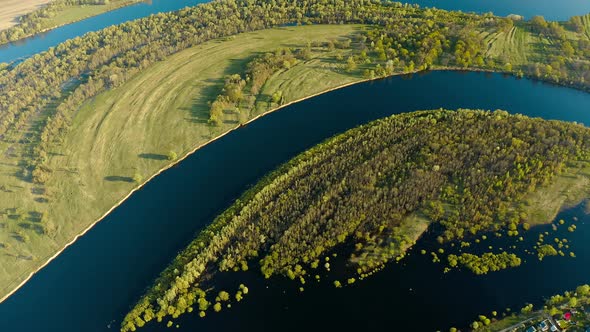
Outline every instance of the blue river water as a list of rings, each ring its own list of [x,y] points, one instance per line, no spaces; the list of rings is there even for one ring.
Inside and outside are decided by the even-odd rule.
[[[448,108],[506,109],[514,113],[590,124],[590,94],[574,90],[496,74],[449,72],[434,72],[420,75],[397,77],[356,85],[319,96],[285,108],[237,130],[205,147],[172,169],[154,179],[30,280],[27,284],[0,306],[1,331],[45,331],[49,332],[114,331],[127,311],[179,251],[222,210],[266,173],[297,154],[329,137],[366,122],[389,115],[423,109]],[[539,301],[541,297],[564,291],[586,282],[590,272],[589,220],[580,209],[563,212],[569,221],[576,215],[580,220],[577,232],[570,236],[578,259],[556,258],[539,264],[534,258],[519,268],[481,277],[459,272],[446,274],[422,256],[412,255],[405,265],[393,265],[373,277],[341,290],[335,290],[326,283],[321,287],[310,286],[302,295],[296,291],[296,286],[280,278],[267,283],[252,267],[250,274],[237,276],[251,288],[251,295],[232,309],[200,319],[194,314],[179,320],[179,331],[275,331],[298,331],[311,325],[319,330],[355,331],[365,327],[382,329],[397,323],[401,330],[430,331],[465,322],[478,314]],[[162,331],[165,327],[157,324],[146,327],[145,331]],[[553,271],[568,271],[566,277]],[[412,324],[420,322],[419,329]]]
[[[153,180],[73,245],[0,306],[0,331],[14,332],[45,331],[49,332],[116,331],[123,316],[159,273],[192,237],[260,177],[295,155],[331,136],[363,123],[388,115],[421,109],[444,108],[460,108],[503,109],[528,115],[590,124],[590,94],[551,85],[494,74],[447,72],[435,72],[426,74],[392,78],[345,88],[293,105],[238,130],[207,146],[177,166]],[[432,331],[466,323],[478,314],[540,301],[541,297],[564,291],[587,281],[590,274],[590,246],[585,245],[590,235],[590,221],[579,207],[564,212],[560,218],[579,218],[578,232],[571,236],[578,259],[555,258],[541,264],[531,259],[520,268],[481,277],[459,272],[445,274],[423,257],[414,254],[402,265],[392,265],[374,277],[341,290],[311,286],[303,293],[298,293],[293,285],[280,280],[265,282],[251,273],[237,276],[248,282],[252,295],[231,310],[202,319],[190,314],[178,321],[181,331],[263,331],[338,330],[343,331],[384,329],[422,331]],[[11,62],[45,50],[68,39],[115,24],[157,13],[174,10],[202,2],[197,0],[155,0],[107,13],[50,31],[39,36],[0,48],[0,62]],[[499,14],[543,15],[549,19],[566,20],[569,16],[590,13],[590,0],[413,0],[421,5]],[[145,331],[163,331],[163,326],[150,324]],[[427,239],[415,249],[429,245]],[[568,271],[566,277],[554,271]]]
[[[159,13],[173,11],[200,3],[207,2],[207,0],[152,0],[147,2],[141,3],[109,12],[49,31],[40,35],[0,47],[0,63],[9,63],[20,60],[53,47],[69,39],[113,25]],[[503,16],[511,14],[518,14],[529,18],[535,15],[542,15],[551,20],[566,20],[575,15],[582,15],[590,12],[590,0],[563,0],[559,1],[551,0],[410,0],[405,2],[417,4],[423,7],[433,7],[450,10],[458,10],[481,13],[490,12]]]
[[[69,39],[84,35],[86,33],[103,29],[110,26],[145,17],[157,13],[174,11],[208,1],[204,0],[151,0],[108,12],[83,20],[51,30],[33,37],[2,46],[0,46],[0,63],[4,62],[8,63],[22,59],[44,51],[61,43]]]
[[[549,20],[556,20],[561,21],[569,19],[572,16],[590,13],[590,1],[584,0],[551,0],[547,1],[543,0],[454,0],[412,0],[407,2],[418,4],[423,7],[432,7],[449,10],[460,10],[466,12],[475,12],[479,13],[492,12],[497,15],[504,16],[515,14],[523,16],[527,19],[537,15],[543,16]]]

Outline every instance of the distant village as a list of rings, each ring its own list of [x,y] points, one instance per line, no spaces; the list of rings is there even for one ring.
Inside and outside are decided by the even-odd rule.
[[[575,308],[564,308],[562,313],[551,315],[543,311],[536,312],[536,315],[508,328],[502,330],[499,332],[556,332],[560,331],[581,332],[590,332],[590,306]]]

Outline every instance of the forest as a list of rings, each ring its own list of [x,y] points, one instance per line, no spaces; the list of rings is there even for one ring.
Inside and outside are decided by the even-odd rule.
[[[404,255],[406,248],[417,240],[403,230],[404,221],[415,213],[423,214],[441,226],[440,242],[448,242],[472,238],[481,232],[526,229],[527,215],[520,210],[518,202],[541,185],[549,183],[570,164],[587,159],[590,152],[590,130],[582,125],[511,115],[504,111],[436,110],[396,115],[347,131],[301,154],[265,177],[212,222],[169,266],[123,322],[122,331],[132,331],[153,319],[161,321],[167,316],[176,318],[200,302],[207,302],[207,289],[213,285],[215,272],[255,268],[266,278],[279,274],[303,283],[326,259],[333,249],[344,244],[353,247],[349,260],[355,277],[364,277],[380,269],[384,264]],[[480,274],[520,265],[520,259],[514,255],[487,253],[481,256],[467,254],[448,256],[451,266],[461,264]]]
[[[349,27],[353,24],[365,24],[347,38],[314,40],[239,61],[246,64],[218,77],[222,83],[198,101],[209,109],[207,120],[193,123],[212,138],[262,112],[247,112],[263,104],[263,111],[270,111],[290,101],[281,90],[261,92],[273,76],[311,62],[310,58],[334,49],[334,58],[327,60],[335,73],[349,82],[433,69],[449,69],[499,71],[519,76],[526,76],[586,90],[589,82],[589,44],[584,34],[587,16],[560,23],[548,22],[539,17],[529,21],[431,9],[387,1],[268,1],[221,0],[169,13],[163,13],[86,34],[19,62],[0,65],[0,136],[6,145],[4,156],[12,167],[5,174],[18,183],[0,192],[5,205],[0,212],[3,224],[9,224],[13,229],[4,229],[3,249],[16,257],[26,257],[19,267],[30,272],[43,263],[86,226],[115,204],[119,196],[101,184],[124,186],[127,193],[163,166],[154,163],[142,169],[138,165],[147,162],[140,156],[153,151],[137,151],[132,158],[116,160],[126,168],[123,174],[102,174],[75,163],[63,167],[62,160],[80,152],[76,148],[59,152],[72,137],[72,131],[88,125],[80,122],[80,110],[94,108],[93,103],[106,94],[126,88],[126,84],[183,51],[192,50],[210,42],[228,43],[235,35],[277,27]],[[398,234],[399,242],[392,242],[388,255],[380,246],[368,241],[355,257],[362,272],[372,271],[398,252],[402,252],[411,241]],[[476,224],[469,227],[448,228],[440,237],[448,241],[479,230]],[[24,274],[5,270],[0,288],[10,292]],[[520,34],[527,36],[529,44],[514,50],[511,37]],[[446,207],[441,201],[432,201],[424,212],[434,215]],[[275,274],[282,257],[267,259],[267,274]],[[134,136],[123,146],[134,149],[150,138]],[[176,151],[181,156],[191,148],[168,146],[156,154]],[[77,184],[83,195],[74,195],[63,179]],[[161,127],[158,132],[171,134],[179,127]],[[511,225],[517,225],[520,217],[509,214],[502,217],[512,219]],[[459,195],[450,187],[444,199]],[[462,223],[449,215],[446,224]],[[162,162],[172,163],[175,159],[164,156]],[[511,204],[502,204],[499,211],[505,211]],[[321,92],[308,87],[306,91]],[[100,151],[93,155],[101,157]]]

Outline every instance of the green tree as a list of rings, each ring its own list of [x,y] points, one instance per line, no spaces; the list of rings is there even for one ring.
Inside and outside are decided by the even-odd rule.
[[[577,287],[576,292],[579,295],[577,296],[581,296],[585,297],[589,295],[590,295],[590,285],[584,285]]]
[[[171,161],[176,160],[178,157],[176,153],[177,152],[171,151],[169,151],[167,155],[167,159]]]
[[[272,96],[272,102],[276,104],[282,104],[283,94],[281,90],[274,92]]]
[[[143,176],[140,173],[136,172],[133,176],[132,178],[133,182],[138,183],[139,183],[143,180]]]
[[[223,301],[228,301],[230,297],[229,293],[225,291],[220,291],[218,296],[220,300],[220,301],[225,302]]]
[[[357,69],[357,65],[356,62],[352,56],[350,56],[347,58],[346,65],[346,71],[350,73],[356,70]]]
[[[531,25],[536,32],[542,32],[546,29],[548,28],[548,24],[546,20],[545,20],[543,16],[533,16],[530,21]]]
[[[573,307],[577,307],[578,305],[578,299],[575,297],[571,297],[569,300],[568,305],[573,308]]]

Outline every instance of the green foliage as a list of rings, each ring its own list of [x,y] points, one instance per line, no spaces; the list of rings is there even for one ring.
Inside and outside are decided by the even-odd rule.
[[[479,275],[486,274],[491,271],[498,271],[513,267],[517,267],[521,265],[521,259],[514,254],[509,254],[504,252],[499,254],[489,253],[484,253],[483,255],[479,256],[467,253],[463,253],[459,256],[453,255],[448,256],[449,265],[452,267],[459,265],[466,267],[474,273]]]
[[[227,77],[222,91],[212,103],[209,113],[209,123],[218,126],[222,124],[225,110],[231,112],[242,109],[249,110],[253,108],[262,87],[272,75],[282,70],[288,70],[301,59],[311,56],[311,49],[308,50],[309,54],[303,54],[301,50],[295,50],[295,54],[289,49],[281,49],[272,53],[268,53],[256,57],[246,65],[246,70],[244,76],[247,78],[243,80],[240,74],[235,74]],[[284,100],[282,91],[275,91],[270,98],[272,103],[276,105],[282,105]]]
[[[558,254],[558,252],[552,245],[548,244],[544,244],[546,245],[542,245],[537,248],[538,256],[539,260],[543,260],[544,257],[549,256],[557,256]]]
[[[323,0],[307,2],[281,0],[270,6],[264,1],[222,0],[175,12],[157,15],[101,30],[63,43],[48,51],[26,60],[14,68],[4,71],[0,78],[0,136],[21,127],[35,118],[41,120],[42,125],[30,146],[30,159],[23,163],[22,173],[28,177],[33,173],[35,183],[46,183],[53,174],[44,167],[51,145],[59,142],[67,132],[76,110],[86,101],[107,89],[118,87],[142,70],[176,52],[215,38],[297,22],[325,24],[340,23],[361,23],[374,24],[377,28],[366,31],[364,38],[354,44],[350,39],[330,41],[324,47],[350,50],[343,70],[355,76],[359,65],[368,79],[438,67],[481,68],[519,73],[552,82],[586,89],[590,81],[590,62],[582,60],[590,57],[590,43],[580,38],[570,38],[561,24],[533,19],[530,24],[538,37],[548,38],[557,48],[530,61],[516,66],[488,55],[484,35],[509,28],[513,20],[484,15],[478,15],[419,8],[398,3],[354,0],[339,4]],[[249,66],[245,72],[228,77],[217,99],[211,102],[209,124],[221,127],[228,112],[241,112],[242,104],[248,108],[253,102],[245,95],[256,98],[262,86],[271,75],[281,70],[288,70],[299,61],[307,61],[314,51],[311,44],[294,53],[289,50],[280,50],[272,54],[262,56]],[[279,90],[269,96],[274,105],[282,105],[285,100]],[[322,15],[311,14],[322,11]]]
[[[171,151],[169,151],[167,155],[167,159],[170,161],[176,160],[178,157],[176,153],[177,152]]]
[[[351,55],[349,58],[348,56],[346,63],[345,70],[350,73],[356,70],[357,69],[357,65],[353,57]]]
[[[525,64],[509,66],[499,58],[487,58],[483,34],[510,28],[511,22],[493,16],[420,9],[398,3],[355,0],[337,3],[324,0],[302,1],[221,0],[174,12],[156,15],[91,33],[65,42],[48,51],[30,58],[12,68],[0,69],[0,135],[5,135],[37,120],[40,127],[31,142],[30,160],[23,161],[22,174],[37,183],[50,183],[53,173],[45,164],[52,147],[63,140],[79,107],[101,92],[120,86],[143,70],[177,52],[213,39],[290,23],[330,24],[337,23],[365,23],[376,27],[364,32],[363,38],[332,41],[333,47],[342,50],[344,65],[354,75],[367,69],[369,78],[439,67],[462,67],[520,71],[528,76],[585,89],[590,81],[589,42],[563,34],[564,25],[553,23],[541,24],[535,36],[547,38],[554,47]],[[410,211],[422,211],[446,229],[441,236],[444,241],[462,238],[467,235],[521,223],[525,218],[518,213],[494,214],[541,183],[547,182],[563,165],[552,156],[569,159],[579,147],[551,132],[546,136],[538,136],[522,122],[518,128],[501,128],[524,132],[542,142],[550,142],[547,148],[523,136],[510,143],[506,137],[496,137],[507,159],[496,160],[491,154],[453,159],[444,144],[458,144],[457,138],[447,132],[440,132],[428,142],[410,142],[416,146],[415,157],[402,147],[400,156],[419,160],[416,164],[386,164],[383,175],[350,175],[353,184],[337,182],[350,179],[339,173],[330,178],[337,181],[316,188],[308,194],[287,192],[272,213],[282,213],[289,199],[294,199],[296,213],[283,227],[307,226],[314,215],[302,215],[301,205],[313,202],[312,211],[326,212],[319,222],[328,224],[327,230],[312,244],[283,256],[295,239],[283,237],[282,228],[265,218],[248,233],[261,236],[231,249],[226,248],[236,233],[225,218],[199,238],[204,244],[185,258],[180,258],[177,267],[184,275],[181,281],[166,279],[163,285],[179,282],[175,289],[160,290],[163,305],[153,312],[176,315],[188,310],[187,294],[194,294],[194,289],[186,286],[200,282],[205,270],[212,269],[217,258],[235,250],[239,259],[222,259],[221,269],[240,268],[247,259],[261,255],[263,274],[290,273],[296,278],[305,273],[306,262],[311,262],[336,244],[353,238],[359,246],[351,260],[362,272],[373,271],[389,260],[399,257],[414,240],[398,226]],[[310,45],[300,51],[284,50],[259,57],[245,72],[227,77],[220,90],[220,99],[211,103],[210,124],[221,125],[227,112],[241,112],[248,96],[256,96],[269,77],[283,70],[291,70],[298,61],[308,59],[315,46]],[[382,212],[389,218],[375,215],[380,211],[355,213],[333,208],[346,190],[364,186],[357,197],[346,198],[354,205],[366,195],[399,200],[394,206]],[[488,164],[501,166],[493,168],[478,182],[472,174],[454,172],[456,167],[477,167],[485,169]],[[280,196],[274,188],[270,188],[250,207],[253,214],[260,213],[258,204],[269,202]],[[362,165],[327,157],[320,171],[330,171],[329,162],[336,161],[361,173]],[[469,144],[492,151],[497,145],[472,139]],[[409,175],[396,171],[404,171],[416,177],[424,176],[432,183],[412,183]],[[360,160],[373,162],[371,150],[360,149]],[[484,204],[477,203],[483,187],[492,189]],[[239,229],[252,220],[245,217],[232,225]],[[314,229],[293,236],[312,236],[322,231]],[[270,243],[278,243],[274,254],[265,255]],[[533,153],[550,155],[547,165],[538,165],[543,158]],[[282,93],[274,97],[276,104],[283,104]],[[135,326],[134,316],[124,326]],[[310,181],[322,176],[312,172]],[[243,206],[236,206],[232,211],[238,214]],[[370,201],[372,207],[379,206],[380,201]],[[275,181],[276,188],[288,189]],[[297,272],[296,265],[305,267]]]
[[[495,320],[488,325],[485,324],[486,320],[481,320],[486,316],[480,316],[480,321],[486,326],[485,331],[499,331],[504,330],[509,326],[516,326],[523,322],[527,326],[535,325],[539,322],[546,319],[547,315],[552,316],[561,316],[566,312],[572,312],[574,317],[572,321],[573,325],[584,326],[588,324],[588,319],[584,312],[584,308],[590,304],[590,286],[586,285],[577,287],[576,292],[566,292],[562,294],[555,295],[546,300],[543,310],[535,310],[532,304],[525,305],[520,311],[520,315],[513,314],[502,319]],[[505,311],[509,312],[510,308]]]
[[[246,74],[250,81],[250,93],[253,95],[258,95],[262,87],[269,77],[278,71],[284,69],[289,69],[299,61],[290,49],[282,49],[276,51],[273,53],[267,53],[257,57],[247,64],[246,69]]]
[[[408,215],[420,212],[427,215],[433,214],[442,228],[442,243],[485,231],[509,230],[526,220],[526,215],[508,207],[515,206],[540,183],[547,183],[571,161],[587,157],[590,146],[590,131],[581,125],[530,118],[501,111],[492,112],[463,110],[455,111],[438,110],[411,113],[389,117],[349,131],[325,142],[300,155],[267,176],[247,192],[200,234],[161,277],[145,299],[150,299],[148,308],[161,317],[179,311],[194,301],[193,288],[199,289],[218,271],[233,271],[245,261],[259,259],[262,273],[266,278],[279,273],[301,282],[307,268],[318,268],[321,260],[329,270],[329,251],[343,241],[357,244],[349,259],[361,275],[374,272],[388,262],[403,256],[406,250],[414,241],[404,226]],[[464,266],[479,274],[520,265],[521,260],[511,253],[486,253],[481,256],[469,254],[449,255],[449,264]],[[221,309],[222,294],[220,292],[216,306]],[[485,318],[479,325],[485,326],[490,322]],[[338,281],[334,281],[336,288],[343,285]]]
[[[590,285],[581,285],[583,286],[579,286],[576,290],[576,293],[580,296],[586,297],[590,295]]]
[[[218,296],[219,297],[219,301],[221,302],[228,301],[230,297],[228,292],[224,291],[221,291]]]
[[[143,176],[139,173],[135,173],[132,178],[133,182],[137,183],[141,183],[142,179],[143,181]]]
[[[528,304],[521,309],[521,313],[526,314],[531,313],[533,310],[533,304]]]

